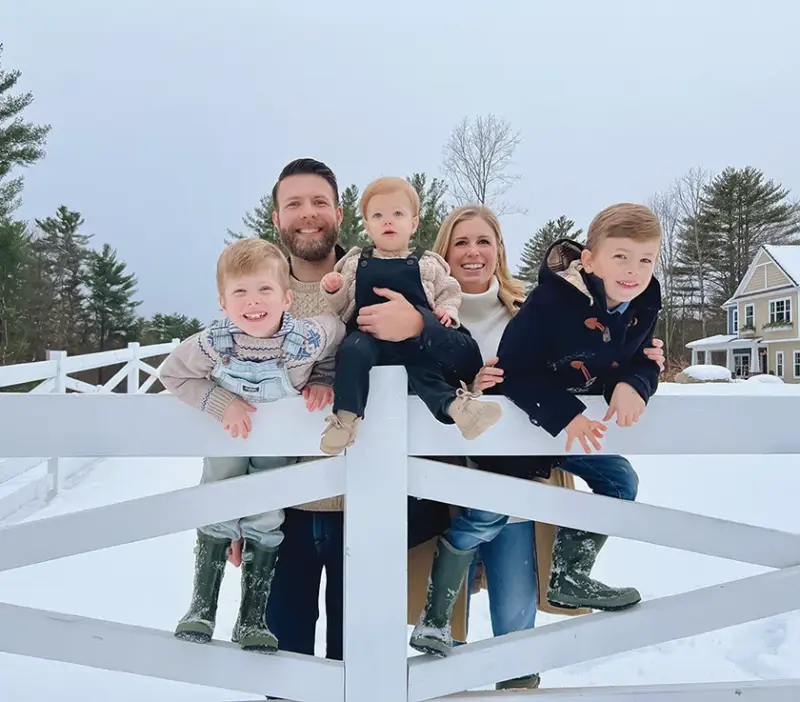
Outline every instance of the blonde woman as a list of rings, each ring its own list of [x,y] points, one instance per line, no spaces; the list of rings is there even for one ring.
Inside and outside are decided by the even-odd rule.
[[[575,614],[549,606],[539,593],[547,590],[554,534],[554,527],[480,510],[466,509],[452,520],[450,527],[438,540],[426,605],[411,640],[412,648],[436,655],[446,655],[453,644],[448,627],[457,595],[466,579],[471,582],[476,562],[483,562],[494,636],[533,628],[537,609]],[[474,388],[489,392],[503,381],[503,370],[496,367],[496,352],[505,327],[521,305],[525,296],[523,284],[511,276],[499,221],[490,209],[476,205],[467,205],[454,209],[442,224],[433,250],[446,259],[462,290],[461,320],[479,345],[484,363],[473,384]],[[546,457],[479,457],[480,468],[528,479],[544,479],[564,487],[574,487],[571,476],[559,470],[550,470],[555,461]],[[496,689],[537,688],[540,681],[538,673],[517,679],[498,683]],[[645,353],[653,360],[663,365],[661,341],[654,341],[654,347]],[[621,480],[625,480],[630,466],[624,458],[610,457],[619,463]]]

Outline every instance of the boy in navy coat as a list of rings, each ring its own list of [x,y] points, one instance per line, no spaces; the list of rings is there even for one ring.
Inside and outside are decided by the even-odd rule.
[[[618,426],[630,426],[637,422],[658,385],[659,367],[644,355],[644,348],[650,347],[661,304],[660,287],[653,274],[663,234],[656,214],[646,207],[624,202],[605,208],[589,225],[586,246],[563,238],[548,249],[540,270],[538,284],[506,328],[498,350],[498,366],[504,370],[503,393],[528,414],[531,422],[554,436],[565,430],[568,451],[577,440],[587,455],[568,455],[560,467],[584,479],[595,493],[624,499],[635,500],[639,480],[631,464],[620,455],[590,455],[593,449],[599,450],[606,423],[615,415]],[[620,610],[634,605],[642,599],[637,589],[611,587],[591,578],[590,573],[607,536],[559,526],[553,553],[553,564],[547,600],[558,607]],[[602,421],[590,419],[583,413],[586,407],[578,395],[602,394],[610,405]]]

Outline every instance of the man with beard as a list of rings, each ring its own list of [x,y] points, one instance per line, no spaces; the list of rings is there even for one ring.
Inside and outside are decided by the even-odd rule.
[[[313,655],[322,569],[326,572],[325,606],[327,623],[326,655],[329,659],[343,660],[343,589],[344,573],[343,550],[343,495],[285,509],[284,537],[272,584],[267,614],[268,626],[278,639],[280,650]],[[282,244],[289,254],[291,276],[289,284],[295,298],[289,311],[296,319],[330,313],[320,290],[320,280],[346,252],[336,243],[342,214],[336,177],[324,163],[304,157],[289,163],[282,171],[272,191],[274,210],[272,216]],[[483,363],[478,346],[466,330],[444,327],[429,309],[413,307],[402,295],[386,289],[377,289],[387,302],[363,308],[357,320],[360,329],[382,340],[397,341],[417,338],[420,344],[433,344],[451,349],[451,357],[465,360],[447,380],[457,386],[460,379],[471,383]],[[410,498],[408,548],[435,537],[447,527],[449,517],[446,506]],[[303,391],[308,410],[324,409],[333,399],[333,363],[329,372],[316,373]],[[230,560],[236,564],[241,562],[241,543],[232,543]],[[276,466],[297,463],[297,457],[272,458]]]

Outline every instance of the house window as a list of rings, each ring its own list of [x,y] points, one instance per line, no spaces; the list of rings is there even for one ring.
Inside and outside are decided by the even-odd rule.
[[[793,362],[794,378],[800,378],[800,351],[795,350],[793,353]]]
[[[755,329],[755,313],[754,304],[747,304],[744,308],[744,326],[750,328]]]
[[[747,351],[740,352],[734,351],[733,353],[734,373],[735,377],[744,378],[748,377],[750,374],[751,352]],[[798,357],[800,358],[800,353],[798,353]]]
[[[700,351],[697,351],[697,364],[700,365],[704,365],[706,362],[706,351],[702,350],[698,350]]]
[[[734,308],[732,312],[732,325],[731,334],[737,334],[739,330],[739,313],[738,308]]]
[[[770,324],[791,324],[792,320],[791,309],[791,298],[784,298],[786,299],[774,300],[769,300],[769,320]]]
[[[784,351],[777,351],[775,357],[775,372],[777,377],[783,377],[784,373]]]

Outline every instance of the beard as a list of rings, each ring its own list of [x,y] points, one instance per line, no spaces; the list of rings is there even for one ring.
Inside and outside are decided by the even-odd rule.
[[[323,224],[321,236],[306,240],[303,235],[296,232],[295,228],[290,229],[280,228],[279,233],[281,242],[291,255],[308,262],[318,262],[328,257],[335,246],[338,235],[338,230],[335,225]]]

